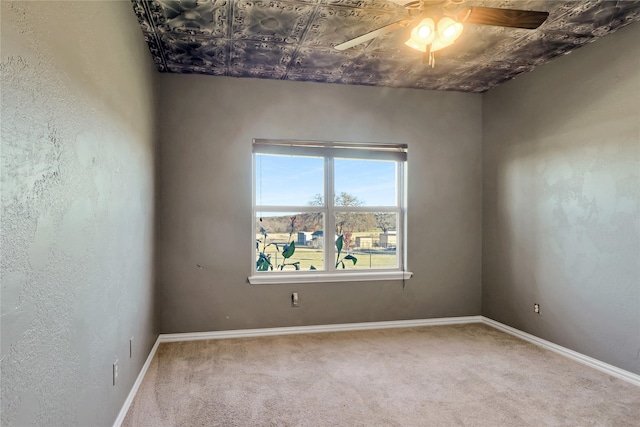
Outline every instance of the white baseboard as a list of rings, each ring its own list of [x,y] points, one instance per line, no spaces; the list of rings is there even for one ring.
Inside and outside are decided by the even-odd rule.
[[[120,427],[125,418],[126,415],[143,380],[150,365],[155,355],[159,345],[160,339],[158,338],[155,343],[150,352],[136,380],[133,385],[131,390],[120,411],[112,427]]]
[[[638,386],[640,386],[640,375],[627,371],[601,361],[561,346],[527,333],[511,327],[484,316],[480,316],[483,323],[504,332],[549,350],[603,372]]]
[[[466,316],[460,317],[408,320],[354,323],[305,326],[284,327],[205,332],[166,334],[161,334],[159,337],[160,342],[174,342],[200,340],[257,337],[280,335],[302,334],[313,333],[347,331],[394,328],[425,326],[447,325],[477,323],[482,322],[482,316]]]
[[[221,331],[167,334],[160,334],[137,378],[113,426],[120,427],[147,371],[160,343],[215,339],[243,338],[252,337],[330,332],[411,327],[482,323],[514,336],[569,358],[640,387],[640,375],[619,368],[524,332],[483,316],[465,316],[444,318],[390,321],[306,326],[283,327]]]

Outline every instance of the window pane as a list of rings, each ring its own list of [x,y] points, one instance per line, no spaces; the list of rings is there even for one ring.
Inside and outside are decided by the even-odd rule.
[[[342,244],[341,253],[336,260],[336,268],[355,269],[373,269],[398,268],[397,249],[397,213],[336,213],[336,224],[338,236],[342,235]]]
[[[271,212],[256,216],[256,271],[275,271],[324,270],[323,239],[323,231],[324,215],[320,212],[307,212],[303,213],[283,212],[275,213]]]
[[[336,206],[396,206],[396,162],[388,161],[355,160],[347,159],[335,159],[335,184]]]
[[[271,155],[255,154],[256,168],[256,206],[305,206],[310,204],[324,193],[324,158],[308,157],[276,156]]]

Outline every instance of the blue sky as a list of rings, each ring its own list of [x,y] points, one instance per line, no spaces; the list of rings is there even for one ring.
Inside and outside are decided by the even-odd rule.
[[[256,155],[256,205],[306,205],[313,199],[315,194],[323,194],[323,172],[324,158],[291,157],[287,156]],[[336,195],[344,191],[365,202],[365,206],[387,206],[395,204],[395,162],[353,160],[349,159],[335,159],[335,179]]]

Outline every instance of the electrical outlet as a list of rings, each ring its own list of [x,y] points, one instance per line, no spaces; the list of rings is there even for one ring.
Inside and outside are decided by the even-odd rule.
[[[129,352],[129,357],[132,358],[133,354],[133,342],[134,338],[133,335],[130,339]]]
[[[291,298],[291,306],[295,308],[295,307],[299,307],[299,303],[298,294],[297,292],[293,292]]]
[[[118,374],[118,360],[117,358],[113,364],[113,384],[115,387]]]
[[[536,303],[534,305],[534,312],[538,314],[540,314],[540,305]]]

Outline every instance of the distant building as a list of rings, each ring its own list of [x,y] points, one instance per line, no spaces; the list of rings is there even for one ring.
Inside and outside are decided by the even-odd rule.
[[[388,231],[385,233],[381,233],[380,236],[380,246],[386,248],[391,247],[395,247],[397,244],[397,235],[396,231]]]
[[[356,247],[362,249],[369,249],[373,247],[374,245],[373,238],[371,237],[366,237],[362,236],[364,237],[356,237]]]
[[[298,232],[298,236],[296,244],[299,246],[307,246],[311,244],[312,240],[312,232]]]
[[[324,235],[322,230],[314,231],[311,235],[311,246],[315,248],[320,248],[324,247]],[[336,239],[337,240],[338,236],[334,235],[334,243]]]
[[[312,241],[311,246],[315,248],[322,248],[324,245],[324,239],[323,232],[324,231],[320,230],[312,233]]]

